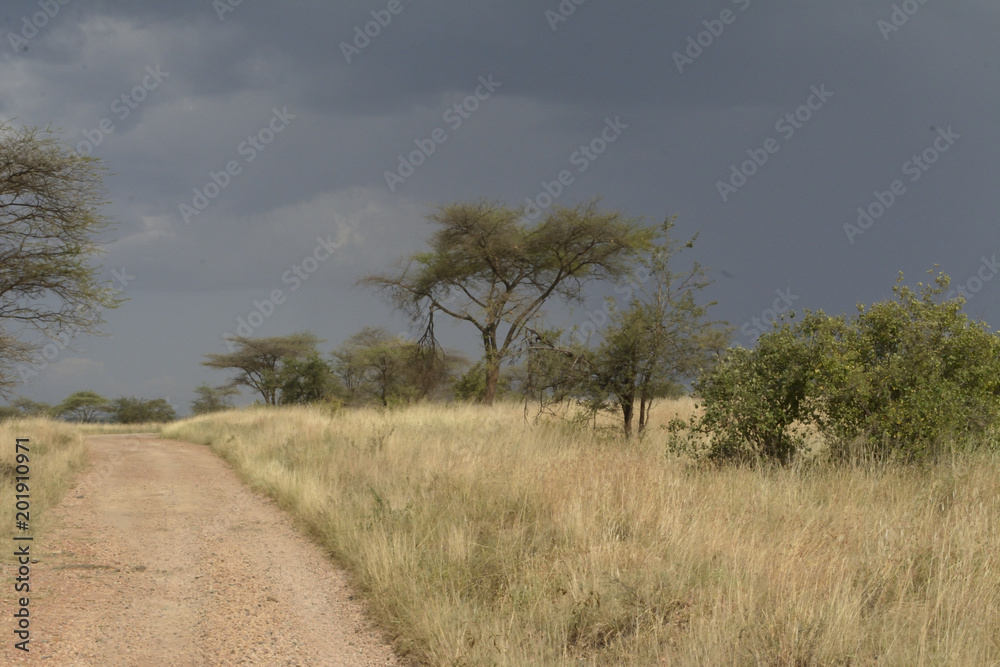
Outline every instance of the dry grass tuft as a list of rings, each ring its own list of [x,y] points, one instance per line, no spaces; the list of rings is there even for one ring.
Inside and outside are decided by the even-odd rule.
[[[1000,461],[995,453],[977,453],[932,466],[872,469],[805,466],[793,470],[697,467],[664,455],[662,425],[676,412],[694,409],[689,401],[661,407],[645,440],[633,442],[558,422],[526,424],[519,406],[418,406],[396,411],[348,410],[333,415],[303,408],[243,410],[205,416],[165,427],[164,436],[210,444],[256,488],[276,498],[347,567],[400,652],[431,665],[811,664],[985,664],[1000,661]]]

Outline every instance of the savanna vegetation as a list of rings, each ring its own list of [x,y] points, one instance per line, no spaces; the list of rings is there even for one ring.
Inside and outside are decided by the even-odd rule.
[[[225,408],[224,402],[212,398],[217,392],[249,388],[264,405],[315,404],[357,406],[376,403],[386,407],[426,400],[476,401],[488,405],[499,399],[525,399],[540,413],[554,411],[567,402],[586,406],[589,419],[603,412],[619,413],[626,436],[643,432],[654,401],[683,393],[683,385],[719,358],[729,338],[728,327],[707,317],[712,304],[700,301],[699,292],[711,283],[698,263],[683,271],[673,268],[680,253],[693,247],[695,238],[683,243],[673,238],[674,218],[654,227],[598,207],[596,202],[569,208],[555,206],[539,223],[529,224],[520,211],[492,201],[446,205],[428,218],[437,227],[429,242],[431,250],[405,258],[393,272],[366,276],[360,282],[384,294],[395,308],[409,315],[420,336],[415,340],[393,335],[383,328],[365,326],[324,357],[312,332],[265,338],[234,336],[226,340],[229,352],[204,354],[203,365],[231,373],[228,383],[213,388],[203,385],[193,408],[197,414]],[[583,303],[586,285],[612,284],[618,297],[608,299],[603,311],[607,322],[596,345],[580,331],[553,328],[545,323],[542,309],[551,302]],[[435,318],[443,315],[466,323],[482,345],[483,356],[473,363],[460,354],[442,347],[435,334]]]
[[[178,418],[174,409],[165,399],[149,399],[121,396],[111,400],[93,391],[82,390],[71,394],[58,404],[53,406],[22,397],[12,400],[8,406],[0,406],[0,420],[30,417],[47,417],[78,424],[87,432],[114,432],[113,425],[122,426],[117,431],[126,432],[136,424],[151,425],[172,421]]]
[[[996,448],[997,422],[1000,411],[1000,338],[984,324],[970,320],[962,311],[963,299],[942,299],[950,281],[940,273],[931,284],[919,283],[916,292],[904,284],[902,274],[893,289],[895,299],[859,307],[855,317],[806,311],[795,323],[787,322],[762,336],[753,350],[735,348],[695,383],[695,391],[705,407],[702,414],[685,422],[671,422],[671,445],[718,460],[790,463],[797,457],[822,451],[830,461],[857,460],[924,460],[971,448]]]
[[[16,493],[30,493],[30,510],[29,523],[32,535],[45,529],[46,510],[56,504],[71,484],[74,477],[86,464],[86,449],[81,432],[72,425],[54,421],[46,417],[27,417],[0,421],[0,440],[5,444],[0,450],[0,517],[9,534],[15,533]],[[26,491],[17,488],[17,453],[14,445],[17,438],[27,438],[29,478]],[[4,563],[11,560],[12,548],[5,551]]]
[[[673,419],[687,421],[697,413],[690,398],[657,403],[643,437],[626,439],[610,415],[599,417],[597,427],[550,417],[525,420],[521,405],[423,404],[395,409],[255,408],[206,415],[166,426],[165,436],[207,444],[232,464],[251,486],[273,497],[349,571],[376,618],[404,655],[431,665],[726,664],[991,664],[1000,654],[1000,536],[995,519],[1000,508],[1000,453],[987,447],[913,465],[898,460],[864,464],[716,465],[664,453],[664,427]]]
[[[226,388],[246,386],[258,393],[264,404],[391,405],[434,399],[475,400],[487,405],[500,398],[520,400],[537,415],[570,412],[577,420],[617,413],[626,438],[644,433],[654,402],[693,391],[704,409],[696,415],[669,423],[669,449],[718,461],[786,464],[821,451],[827,459],[921,460],[973,442],[992,446],[1000,407],[1000,338],[984,323],[972,321],[963,311],[963,298],[945,298],[949,280],[943,273],[911,289],[899,275],[892,299],[858,307],[858,314],[830,316],[821,311],[794,314],[761,336],[753,350],[728,346],[731,330],[725,322],[712,321],[701,291],[711,283],[698,262],[678,270],[678,260],[696,241],[675,239],[673,217],[654,228],[598,208],[595,202],[573,208],[554,207],[542,221],[531,225],[517,209],[485,201],[445,206],[429,217],[436,228],[428,251],[405,258],[394,272],[368,275],[361,282],[385,294],[396,308],[409,314],[423,335],[415,341],[389,335],[384,329],[365,327],[323,358],[311,332],[271,338],[231,338],[229,354],[205,354],[205,366],[235,371]],[[602,312],[604,326],[592,336],[549,326],[542,315],[548,301],[581,302],[585,285],[603,282],[616,286]],[[469,324],[483,344],[483,357],[474,364],[440,347],[433,328],[436,314]]]
[[[644,230],[622,221],[630,241],[569,281],[574,289],[585,280],[612,279],[621,298],[608,300],[605,326],[592,337],[547,326],[539,314],[547,297],[579,298],[558,285],[569,248],[552,257],[531,247],[536,232],[505,208],[479,204],[441,209],[430,252],[409,257],[395,272],[367,277],[424,332],[416,343],[365,328],[323,360],[315,351],[275,363],[270,403],[308,406],[219,412],[167,426],[166,435],[211,445],[253,486],[276,499],[349,570],[400,653],[432,665],[608,664],[986,664],[1000,657],[997,509],[1000,499],[997,419],[1000,414],[1000,338],[986,325],[966,317],[962,299],[946,299],[947,275],[911,289],[900,277],[889,300],[863,305],[851,316],[804,310],[779,323],[751,349],[728,346],[728,326],[711,320],[700,292],[709,282],[698,263],[677,271],[677,256],[694,246],[672,238],[673,220]],[[474,364],[441,353],[433,334],[434,316],[441,313],[469,323],[482,338],[484,357]],[[317,400],[282,400],[302,358],[314,359],[310,372],[327,376]],[[562,231],[596,212],[578,208],[550,222]],[[421,391],[415,379],[432,368],[435,391]]]
[[[434,228],[426,249],[359,280],[412,319],[416,340],[366,326],[325,354],[311,331],[266,338],[232,337],[227,352],[204,354],[204,365],[229,374],[225,384],[198,386],[190,419],[180,422],[168,401],[76,391],[55,407],[16,397],[0,413],[0,438],[31,437],[33,527],[86,460],[81,431],[162,429],[165,436],[209,444],[255,488],[273,497],[346,568],[400,653],[426,665],[607,664],[990,664],[1000,657],[1000,552],[995,519],[1000,505],[1000,338],[984,324],[966,317],[962,299],[947,299],[945,275],[912,289],[899,280],[892,299],[860,307],[852,317],[805,310],[761,336],[755,348],[729,347],[729,327],[712,319],[701,292],[710,282],[698,263],[677,267],[696,240],[675,240],[672,217],[657,227],[590,204],[549,208],[537,223],[502,203],[479,201],[444,205],[428,217]],[[101,334],[102,310],[120,305],[121,294],[96,279],[101,234],[107,229],[99,163],[61,147],[47,131],[0,126],[0,396],[29,379],[77,334]],[[547,306],[581,304],[592,288],[614,289],[599,330],[561,329],[546,321]],[[453,318],[475,336],[483,357],[475,361],[440,346],[434,326],[441,317]],[[1,512],[12,512],[15,464],[12,446],[0,452]],[[259,397],[260,407],[229,409],[241,387]]]

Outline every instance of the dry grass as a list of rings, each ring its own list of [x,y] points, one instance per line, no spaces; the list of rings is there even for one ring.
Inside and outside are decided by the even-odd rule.
[[[110,423],[74,423],[74,425],[79,431],[85,435],[108,434],[158,433],[162,430],[164,424],[160,423],[125,424]]]
[[[0,422],[0,519],[3,523],[5,535],[20,534],[15,528],[16,461],[15,442],[17,438],[28,438],[29,455],[30,535],[44,529],[45,510],[57,503],[71,483],[74,476],[86,463],[86,450],[82,435],[75,426],[44,418],[26,418]],[[4,562],[10,562],[13,549],[5,549]]]
[[[825,665],[978,665],[1000,663],[1000,457],[984,452],[929,467],[868,469],[814,466],[793,470],[694,467],[663,455],[663,433],[655,428],[671,416],[661,408],[648,438],[637,444],[559,423],[526,425],[519,407],[420,406],[397,411],[353,410],[331,415],[307,409],[250,409],[200,417],[166,427],[165,436],[210,444],[255,487],[275,497],[346,566],[399,650],[426,665],[714,664]],[[691,410],[690,402],[668,407]]]

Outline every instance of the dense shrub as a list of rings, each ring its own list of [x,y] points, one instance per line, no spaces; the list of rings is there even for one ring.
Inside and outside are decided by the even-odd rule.
[[[755,349],[735,348],[697,383],[696,390],[703,402],[704,413],[685,427],[708,438],[711,458],[789,462],[803,447],[807,431],[824,436],[833,456],[857,455],[859,443],[865,454],[881,458],[919,459],[939,451],[942,446],[984,436],[1000,416],[1000,338],[981,323],[973,322],[962,311],[963,299],[942,300],[949,278],[940,273],[932,285],[918,284],[918,293],[902,284],[902,274],[893,289],[896,299],[879,302],[868,308],[860,304],[854,318],[807,311],[797,323],[785,322],[761,336]],[[675,440],[685,428],[674,423]]]
[[[813,421],[817,418],[818,375],[816,371],[822,346],[815,340],[807,337],[801,327],[793,328],[787,326],[762,336],[756,349],[751,351],[738,347],[730,350],[723,361],[707,373],[696,385],[696,390],[705,408],[696,429],[711,436],[710,456],[720,459],[764,459],[788,462],[804,444],[804,434],[794,424]],[[821,313],[809,316],[810,322],[824,317]]]

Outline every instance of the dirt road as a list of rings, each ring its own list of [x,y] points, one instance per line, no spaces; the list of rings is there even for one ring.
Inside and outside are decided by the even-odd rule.
[[[244,487],[232,470],[205,447],[142,436],[95,436],[88,439],[93,464],[50,516],[50,530],[35,540],[31,551],[40,561],[31,566],[31,654],[13,649],[13,620],[5,613],[1,625],[0,664],[168,666],[173,665],[397,665],[391,649],[378,638],[347,588],[344,575],[330,564],[321,549],[294,531],[282,511]],[[9,609],[13,592],[4,590],[4,608]]]

